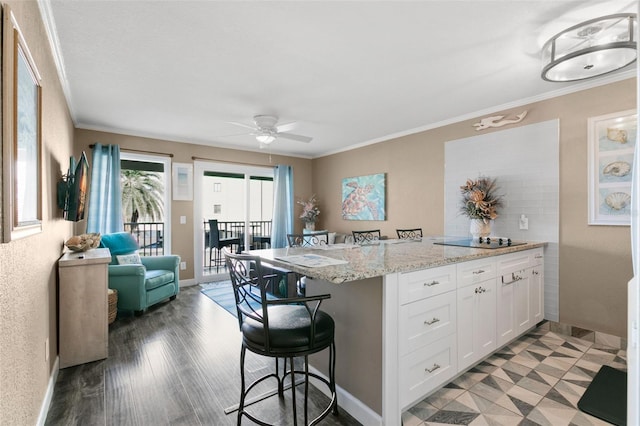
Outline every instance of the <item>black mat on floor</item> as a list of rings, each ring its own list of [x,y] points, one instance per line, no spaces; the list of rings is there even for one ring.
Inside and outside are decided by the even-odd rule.
[[[602,366],[587,389],[578,403],[578,408],[582,411],[591,415],[618,426],[626,425],[627,393],[627,373],[623,371],[607,366]]]

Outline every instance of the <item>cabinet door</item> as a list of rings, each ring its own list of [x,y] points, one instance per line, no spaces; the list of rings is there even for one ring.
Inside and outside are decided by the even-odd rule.
[[[530,311],[532,318],[532,326],[540,322],[544,319],[544,267],[541,265],[529,269],[530,281]]]
[[[497,305],[496,315],[497,345],[501,346],[516,337],[515,322],[515,306],[514,302],[515,298],[515,287],[516,281],[504,281],[504,279],[497,283],[496,295]]]
[[[476,335],[474,340],[477,347],[476,351],[477,355],[476,362],[497,348],[496,335],[496,279],[495,279],[481,283],[477,297],[477,303],[476,307],[477,315],[475,319],[476,329],[475,327]]]
[[[457,335],[458,365],[460,369],[463,369],[472,363],[474,355],[474,325],[476,321],[474,313],[474,308],[476,304],[477,295],[476,292],[479,285],[471,285],[457,289]]]
[[[533,320],[531,312],[531,304],[530,300],[531,296],[531,290],[530,288],[531,280],[530,270],[525,270],[518,273],[519,280],[514,285],[514,298],[515,308],[514,312],[516,324],[515,323],[516,336],[518,336],[533,326]]]
[[[475,285],[468,286],[458,289],[457,305],[458,313],[458,368],[463,369],[473,364],[496,348],[496,280],[492,279]]]

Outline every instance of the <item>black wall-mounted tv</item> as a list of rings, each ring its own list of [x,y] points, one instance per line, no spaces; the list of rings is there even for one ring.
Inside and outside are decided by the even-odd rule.
[[[70,221],[79,221],[84,219],[85,213],[85,209],[88,193],[89,164],[84,151],[76,165],[75,157],[71,157],[69,170],[67,174],[59,185],[58,190],[58,204],[60,208],[64,210],[64,219]]]

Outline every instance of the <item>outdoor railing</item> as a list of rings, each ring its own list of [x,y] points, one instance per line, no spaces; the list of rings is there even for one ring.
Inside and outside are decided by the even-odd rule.
[[[164,246],[163,242],[164,230],[164,222],[124,222],[124,230],[131,233],[135,237],[138,242],[140,255],[145,256],[153,256],[164,255]]]
[[[267,248],[270,244],[272,221],[249,221],[250,233],[250,242],[251,248]],[[245,221],[218,221],[218,227],[221,239],[238,237],[242,242],[239,246],[235,246],[230,249],[239,252],[244,249]],[[210,262],[211,257],[209,251],[209,223],[206,219],[203,223],[204,241],[204,262],[205,268],[211,267]]]

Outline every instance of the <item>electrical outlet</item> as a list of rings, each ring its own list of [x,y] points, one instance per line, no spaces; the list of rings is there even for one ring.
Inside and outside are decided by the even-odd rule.
[[[522,230],[528,230],[528,219],[525,214],[523,214],[520,216],[519,223],[519,229]]]
[[[187,263],[185,262],[181,262],[180,265],[180,270],[186,270],[187,268]]]
[[[49,345],[49,338],[46,338],[45,341],[45,361],[48,361],[49,359],[49,354],[50,350]]]

